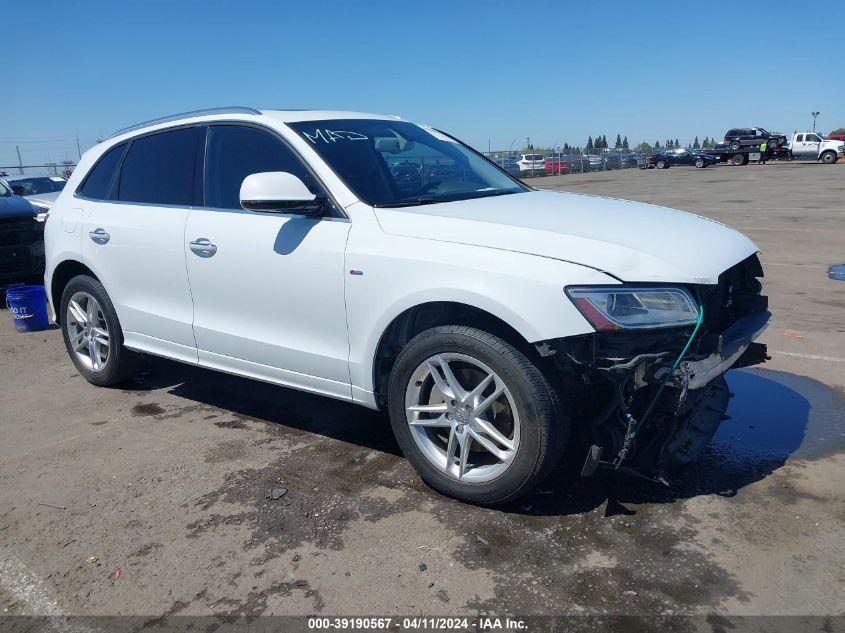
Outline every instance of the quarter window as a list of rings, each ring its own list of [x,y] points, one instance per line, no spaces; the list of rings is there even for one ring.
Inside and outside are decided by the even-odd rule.
[[[192,206],[194,196],[194,176],[197,157],[198,141],[205,128],[181,128],[138,138],[132,141],[120,172],[117,196],[119,201],[184,206]]]
[[[214,125],[209,127],[205,168],[205,206],[226,209],[240,209],[240,188],[244,178],[254,173],[280,171],[291,173],[301,179],[313,194],[321,192],[300,159],[282,142],[270,133],[253,127],[225,125]]]
[[[120,143],[106,152],[100,159],[86,177],[78,192],[81,196],[92,199],[101,200],[107,199],[114,176],[116,170],[124,154],[128,144],[126,143]]]

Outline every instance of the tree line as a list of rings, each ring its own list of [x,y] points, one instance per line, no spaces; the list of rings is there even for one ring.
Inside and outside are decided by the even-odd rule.
[[[594,137],[590,135],[582,148],[565,142],[560,149],[561,153],[581,154],[583,148],[583,154],[610,148],[606,135],[602,134]],[[677,139],[667,139],[662,144],[659,139],[652,144],[644,141],[632,148],[639,152],[648,152],[675,149],[684,147]],[[701,142],[697,136],[686,146],[695,149],[713,149],[716,144],[716,139],[705,136]],[[631,150],[627,136],[617,134],[613,149],[620,150]],[[552,154],[558,151],[558,148],[546,148],[529,145],[524,148],[524,153],[541,152]]]

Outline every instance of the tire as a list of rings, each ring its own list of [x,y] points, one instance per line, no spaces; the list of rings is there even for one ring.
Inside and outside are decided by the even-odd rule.
[[[742,144],[738,141],[731,141],[729,145],[730,149],[733,150],[739,150]]]
[[[694,166],[697,168],[702,168],[706,167],[706,162],[702,159],[700,158],[695,160]]]
[[[656,162],[656,168],[659,169],[664,169],[668,168],[668,164],[665,160],[660,160]]]
[[[821,162],[825,164],[832,164],[836,163],[838,158],[836,152],[832,151],[825,151],[821,157]]]
[[[701,456],[725,417],[731,395],[724,374],[704,387],[705,392],[698,403],[682,419],[679,430],[666,446],[663,465],[664,471],[668,473],[678,472]]]
[[[425,481],[443,494],[472,504],[497,505],[512,501],[527,493],[543,480],[562,458],[570,425],[556,392],[539,369],[520,351],[502,338],[472,327],[460,326],[439,326],[420,333],[402,349],[391,373],[388,398],[391,425],[402,451]],[[478,398],[486,402],[494,389],[505,388],[504,392],[483,412],[460,413],[473,398],[461,400],[461,393],[448,393],[452,382],[443,366],[464,392],[471,390],[491,371],[495,376]],[[478,426],[478,416],[511,445],[489,441],[493,437]],[[480,444],[479,436],[508,457],[504,460]],[[407,409],[420,406],[438,408],[429,412],[415,412]],[[441,390],[434,384],[439,380],[446,390]],[[419,424],[427,421],[438,421],[431,425]],[[446,452],[454,445],[453,453]]]
[[[747,161],[747,157],[742,154],[736,154],[731,159],[731,163],[736,166],[740,166],[745,165]]]
[[[767,146],[768,148],[773,150],[779,148],[780,144],[781,143],[777,140],[772,139],[767,141]]]
[[[84,275],[72,278],[63,291],[60,306],[63,339],[71,360],[80,374],[89,382],[98,386],[113,386],[125,382],[135,374],[139,366],[140,356],[124,347],[124,341],[121,327],[113,305],[104,287],[97,279]],[[89,322],[95,324],[90,327],[85,326]],[[73,310],[68,311],[74,301]]]

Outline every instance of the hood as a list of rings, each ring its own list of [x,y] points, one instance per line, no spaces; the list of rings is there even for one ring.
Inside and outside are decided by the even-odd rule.
[[[716,284],[720,273],[758,251],[756,245],[742,234],[718,222],[688,213],[649,204],[588,195],[543,191],[532,192],[398,209],[374,209],[382,230],[389,234],[460,243],[543,256],[586,266],[609,274],[625,282],[660,282],[702,284]]]
[[[9,218],[36,217],[37,209],[24,198],[16,195],[5,197],[0,197],[0,218],[4,219]]]
[[[49,209],[53,206],[59,196],[61,191],[47,193],[35,194],[24,197],[30,202],[35,205]]]

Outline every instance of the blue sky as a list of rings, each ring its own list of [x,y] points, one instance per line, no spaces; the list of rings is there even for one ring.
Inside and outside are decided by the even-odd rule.
[[[527,136],[536,144],[585,143],[587,135],[606,134],[611,144],[619,132],[632,142],[722,135],[729,127],[757,125],[785,132],[810,126],[810,110],[821,110],[818,127],[824,131],[845,125],[845,4],[842,0],[742,2],[583,2],[428,0],[424,2],[281,1],[205,2],[102,2],[78,2],[21,3],[4,8],[0,56],[6,77],[0,100],[0,165],[16,164],[15,144],[20,145],[25,164],[76,157],[76,135],[84,149],[117,128],[164,114],[212,106],[239,104],[260,107],[349,109],[395,114],[445,129],[482,150],[524,145]]]

